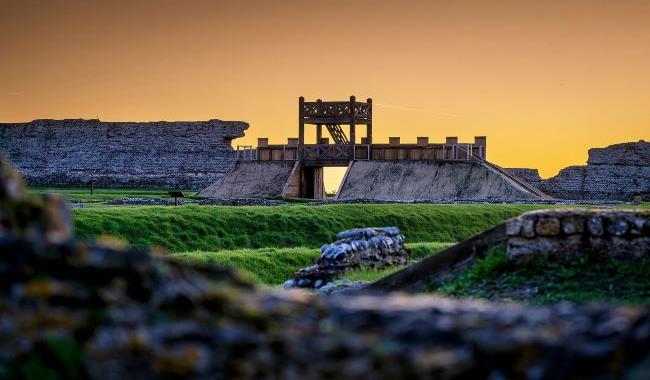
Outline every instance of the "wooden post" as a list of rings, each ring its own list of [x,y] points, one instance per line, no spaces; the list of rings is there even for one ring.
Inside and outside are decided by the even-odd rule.
[[[299,97],[299,133],[298,150],[297,159],[300,160],[302,159],[302,155],[301,153],[302,147],[304,143],[304,100],[305,100],[303,96]]]
[[[90,193],[92,197],[94,193],[94,180],[91,180],[90,183]]]
[[[355,108],[356,98],[353,94],[353,96],[350,96],[350,107],[349,105],[350,111],[350,142],[352,151],[354,154],[356,139],[356,125]]]
[[[370,108],[369,113],[369,120],[367,124],[367,140],[368,148],[367,146],[368,152],[368,159],[371,159],[371,155],[372,137],[372,100],[371,98],[367,98],[367,102]]]
[[[321,124],[317,124],[316,129],[316,144],[320,144],[321,143],[322,135],[322,126]],[[321,99],[317,99],[317,102],[320,103],[323,101]]]

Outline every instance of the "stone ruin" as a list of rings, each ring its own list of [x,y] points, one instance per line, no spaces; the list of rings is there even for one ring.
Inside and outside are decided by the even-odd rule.
[[[564,257],[579,255],[586,252],[593,252],[609,256],[614,259],[637,259],[650,256],[650,211],[627,211],[572,209],[560,209],[556,210],[544,210],[529,212],[508,221],[506,226],[507,242],[507,255],[515,262],[526,262],[536,257],[560,256]]]
[[[243,136],[248,124],[244,122],[213,120],[204,121],[152,122],[106,122],[97,120],[67,119],[63,120],[36,120],[25,123],[0,123],[0,149],[24,177],[29,185],[42,186],[88,186],[92,180],[97,187],[135,187],[189,189],[203,188],[232,169],[236,161],[236,153],[230,145],[232,140]]]
[[[338,233],[334,243],[323,245],[320,250],[321,254],[314,265],[300,270],[294,274],[294,278],[285,282],[284,287],[318,288],[325,286],[331,281],[349,271],[357,269],[381,269],[391,266],[398,266],[406,264],[408,259],[408,253],[404,247],[404,238],[398,227],[384,227],[382,228],[357,228]]]
[[[299,291],[272,291],[260,289],[230,270],[192,265],[167,258],[164,252],[75,240],[67,205],[57,197],[28,198],[19,176],[0,159],[0,371],[3,378],[19,378],[33,374],[71,379],[156,379],[178,377],[193,379],[255,378],[316,379],[367,377],[379,379],[460,378],[518,378],[541,379],[572,378],[643,378],[650,370],[650,310],[646,307],[632,307],[597,304],[585,306],[562,304],[533,308],[514,303],[497,303],[475,300],[459,300],[430,296],[384,295],[356,295],[324,297]]]
[[[605,148],[593,148],[588,151],[589,157],[586,166],[571,166],[563,169],[555,176],[543,181],[536,169],[524,169],[520,168],[506,169],[513,174],[540,188],[544,192],[558,199],[585,200],[615,200],[630,201],[638,197],[644,200],[650,200],[650,143],[642,141],[611,145]]]

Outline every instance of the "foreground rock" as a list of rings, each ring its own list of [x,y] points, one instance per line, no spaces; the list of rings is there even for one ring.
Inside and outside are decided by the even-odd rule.
[[[400,234],[399,227],[385,227],[381,228],[360,228],[344,231],[337,234],[337,241],[321,246],[321,254],[314,265],[300,270],[294,274],[294,278],[285,282],[284,287],[319,288],[327,284],[335,278],[340,276],[349,271],[359,269],[372,269],[379,270],[387,267],[406,264],[408,257],[408,253],[404,248],[404,236]]]
[[[68,209],[58,198],[28,199],[18,177],[0,161],[0,373],[6,378],[32,377],[36,378],[155,379],[182,377],[192,379],[258,378],[319,379],[363,377],[381,379],[450,378],[641,378],[650,371],[650,309],[596,305],[581,307],[564,304],[540,308],[467,300],[455,300],[428,296],[412,297],[400,295],[378,296],[319,297],[298,291],[267,292],[257,289],[232,271],[212,267],[202,268],[165,259],[162,253],[78,242],[73,239]]]

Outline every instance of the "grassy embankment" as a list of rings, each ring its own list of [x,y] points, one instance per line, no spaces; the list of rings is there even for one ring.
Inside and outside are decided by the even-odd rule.
[[[109,207],[94,203],[93,207],[74,210],[78,237],[94,238],[101,234],[109,234],[141,246],[156,244],[166,246],[180,259],[235,267],[249,271],[261,284],[278,284],[291,276],[296,269],[312,264],[318,254],[320,245],[333,240],[336,232],[349,228],[363,226],[398,225],[405,235],[414,260],[426,257],[453,243],[490,227],[510,217],[531,209],[550,206],[514,205],[337,205],[314,207],[291,205],[276,207],[181,206],[176,208],[139,206],[125,207]],[[557,261],[537,262],[525,267],[517,267],[507,262],[502,251],[495,250],[464,275],[436,290],[447,295],[524,300],[533,303],[561,301],[612,300],[650,303],[650,285],[647,279],[650,272],[650,263],[613,262],[590,256],[579,262]],[[95,202],[121,197],[168,197],[165,190],[98,189],[92,198],[87,189],[55,190],[72,201]],[[398,269],[393,268],[377,272],[363,270],[345,276],[354,280],[375,280]],[[636,206],[622,205],[617,207],[649,208],[649,203]],[[42,193],[46,189],[36,189],[31,192]]]
[[[465,274],[432,291],[452,296],[485,298],[495,300],[511,299],[524,301],[534,304],[552,303],[564,300],[578,302],[603,301],[624,303],[650,303],[650,258],[635,261],[619,260],[594,254],[582,254],[576,259],[540,258],[527,264],[515,264],[508,261],[503,247],[496,247],[488,251],[484,258],[480,259]]]
[[[333,241],[337,232],[354,227],[396,225],[402,230],[415,259],[425,257],[449,245],[493,226],[508,218],[536,207],[528,205],[352,205],[255,207],[207,206],[186,205],[177,207],[150,206],[100,207],[74,210],[77,236],[91,239],[103,234],[115,236],[138,246],[161,245],[167,247],[176,256],[182,259],[233,266],[247,270],[260,281],[267,284],[278,284],[287,279],[296,269],[312,264],[322,244]],[[362,272],[349,276],[356,279],[374,279],[388,272]]]

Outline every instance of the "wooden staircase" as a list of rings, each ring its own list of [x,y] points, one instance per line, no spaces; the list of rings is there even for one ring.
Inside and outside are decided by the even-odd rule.
[[[326,127],[333,139],[336,144],[349,144],[349,140],[345,133],[339,124],[327,124]]]

